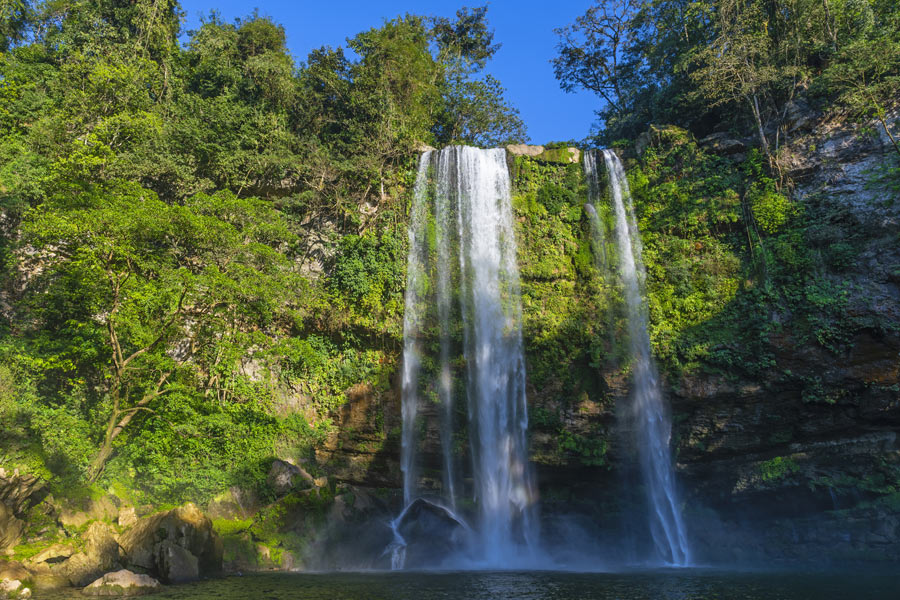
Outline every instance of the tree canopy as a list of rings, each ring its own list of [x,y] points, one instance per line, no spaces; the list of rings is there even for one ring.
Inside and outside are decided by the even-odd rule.
[[[552,61],[560,84],[566,92],[584,88],[597,94],[600,100],[601,140],[606,143],[640,134],[652,123],[671,123],[704,135],[714,128],[752,128],[771,165],[784,134],[782,129],[788,106],[799,98],[823,105],[837,100],[859,117],[881,116],[897,94],[900,10],[895,2],[884,0],[616,0],[596,2],[571,25],[559,30],[558,56]],[[896,137],[886,122],[882,123],[887,134]]]
[[[3,216],[3,279],[0,351],[6,365],[0,378],[16,403],[0,403],[3,445],[68,483],[141,478],[141,488],[170,498],[200,498],[234,480],[259,485],[263,461],[286,443],[302,454],[329,426],[329,414],[349,386],[365,379],[382,388],[397,356],[406,236],[401,233],[417,148],[424,143],[495,144],[526,139],[524,125],[504,98],[502,85],[484,70],[496,50],[485,7],[460,10],[454,19],[403,15],[349,38],[346,48],[318,48],[300,63],[288,52],[285,28],[258,11],[229,23],[212,12],[195,31],[182,31],[183,10],[175,0],[48,0],[37,3],[15,0],[0,3],[0,205]],[[286,394],[298,394],[310,404],[307,412],[278,409]],[[375,337],[381,337],[380,351],[370,350]]]

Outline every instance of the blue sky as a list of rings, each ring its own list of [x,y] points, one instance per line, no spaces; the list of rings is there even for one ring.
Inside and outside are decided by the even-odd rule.
[[[489,4],[488,17],[495,34],[495,41],[503,45],[488,67],[488,71],[498,78],[507,89],[507,98],[520,110],[533,144],[587,137],[599,103],[595,96],[586,92],[567,94],[560,90],[549,62],[555,55],[557,37],[552,30],[569,24],[593,3],[589,0],[495,0]],[[345,44],[345,39],[399,15],[407,13],[453,17],[458,7],[483,5],[481,0],[461,0],[457,3],[428,0],[302,0],[295,2],[284,0],[250,3],[231,0],[182,0],[188,30],[197,27],[201,17],[215,7],[227,21],[250,14],[254,7],[285,27],[289,49],[297,61],[305,60],[309,51],[323,45],[337,46]]]

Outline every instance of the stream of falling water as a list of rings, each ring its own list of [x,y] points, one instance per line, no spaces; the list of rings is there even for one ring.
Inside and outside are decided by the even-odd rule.
[[[465,439],[471,463],[471,503],[474,507],[470,557],[480,565],[500,568],[523,563],[537,546],[536,492],[527,454],[527,415],[519,281],[508,169],[504,149],[483,150],[453,145],[440,151],[425,152],[420,160],[409,229],[409,251],[404,327],[402,402],[402,466],[405,506],[426,494],[420,487],[422,397],[428,394],[439,402],[443,505],[454,512],[461,493],[456,465],[458,440]],[[454,369],[458,370],[463,363],[467,415],[465,432],[458,432],[454,424]],[[435,367],[426,376],[424,354],[436,314],[438,356]],[[398,533],[399,518],[395,522],[394,567],[402,565],[405,542]],[[454,357],[454,343],[461,346],[461,356]]]
[[[679,566],[689,565],[691,560],[687,537],[676,492],[675,479],[670,449],[671,423],[661,392],[658,373],[651,355],[647,309],[643,300],[646,275],[642,258],[642,244],[633,209],[629,187],[621,162],[612,150],[603,150],[602,154],[608,179],[617,250],[618,270],[623,290],[632,373],[633,391],[629,412],[634,424],[638,451],[650,513],[649,526],[658,557],[666,563]],[[599,200],[597,160],[597,151],[587,151],[584,157],[584,170],[595,202]],[[603,246],[604,228],[593,206],[589,205],[588,215],[594,230],[595,248]],[[602,268],[609,268],[605,254],[599,262]]]

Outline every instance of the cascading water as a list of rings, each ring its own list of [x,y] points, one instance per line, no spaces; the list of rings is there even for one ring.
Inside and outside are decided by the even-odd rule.
[[[454,511],[461,493],[455,458],[460,440],[467,436],[472,475],[471,496],[476,511],[466,558],[481,566],[503,567],[522,563],[532,555],[537,543],[536,494],[527,454],[527,416],[519,282],[511,204],[511,193],[505,151],[456,146],[424,153],[420,159],[409,231],[409,250],[404,332],[402,468],[405,507],[428,493],[420,488],[421,424],[429,407],[422,402],[426,396],[438,402],[441,445],[441,509],[461,523]],[[462,432],[455,427],[454,372],[464,371],[468,427]],[[401,563],[406,543],[397,531],[403,514],[395,522],[394,563]],[[424,351],[429,339],[437,341],[437,360],[426,374]]]
[[[661,392],[656,368],[652,358],[649,339],[647,309],[643,300],[646,274],[642,260],[642,244],[634,215],[628,183],[621,163],[615,153],[604,149],[602,154],[608,179],[617,250],[618,270],[624,296],[630,353],[632,361],[633,399],[630,408],[630,415],[633,420],[640,462],[650,510],[650,530],[658,556],[667,563],[680,566],[689,565],[691,559],[686,533],[677,498],[670,450],[671,424]],[[595,151],[587,151],[584,157],[584,168],[589,187],[596,194],[598,187],[597,155]],[[587,212],[595,233],[602,241],[603,227],[592,206]],[[603,264],[607,260],[604,253]]]
[[[420,159],[408,232],[409,242],[403,335],[404,341],[402,379],[402,407],[401,468],[403,475],[404,505],[410,504],[417,476],[414,429],[418,407],[416,400],[422,349],[418,334],[422,327],[426,300],[423,285],[426,274],[425,270],[426,240],[423,234],[427,219],[427,204],[424,199],[427,192],[427,172],[431,152],[424,152]]]

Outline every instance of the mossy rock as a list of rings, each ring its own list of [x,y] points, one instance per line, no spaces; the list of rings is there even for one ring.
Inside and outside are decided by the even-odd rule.
[[[555,147],[533,146],[521,144],[507,146],[507,151],[512,155],[517,157],[522,156],[528,157],[539,161],[551,163],[573,164],[579,162],[581,157],[581,152],[578,148],[572,147]]]

